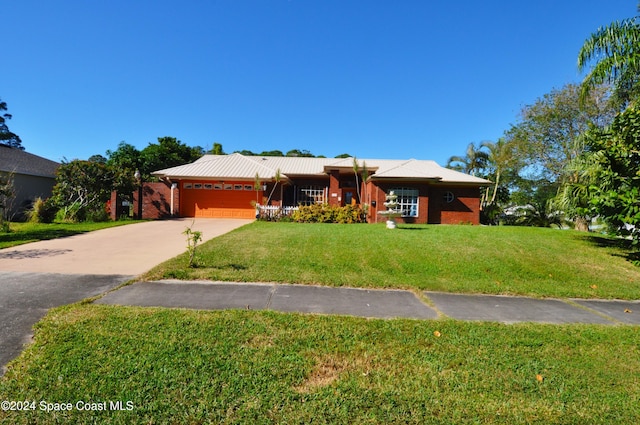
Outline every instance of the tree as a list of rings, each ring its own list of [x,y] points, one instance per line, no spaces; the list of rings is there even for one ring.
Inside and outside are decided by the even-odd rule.
[[[590,203],[592,193],[591,184],[591,176],[593,169],[593,164],[590,156],[585,154],[586,150],[584,143],[584,137],[580,137],[576,141],[580,146],[575,149],[583,153],[571,161],[565,168],[564,172],[565,178],[556,195],[552,202],[553,205],[564,212],[567,218],[573,221],[576,230],[589,232],[590,228],[590,224],[592,217],[592,209]]]
[[[635,244],[640,243],[640,110],[634,106],[630,106],[623,112],[617,115],[611,125],[605,129],[593,128],[585,134],[585,145],[589,148],[584,154],[583,160],[588,166],[582,167],[581,174],[584,180],[590,183],[590,202],[593,208],[594,212],[605,218],[608,223],[614,227],[619,235],[626,236],[631,236]]]
[[[118,147],[115,151],[107,150],[107,166],[113,171],[115,180],[112,187],[117,191],[120,196],[127,198],[136,188],[138,184],[134,177],[135,171],[141,169],[141,152],[134,146],[123,141],[119,143]]]
[[[488,166],[489,155],[486,151],[482,150],[484,146],[482,143],[476,147],[475,143],[470,143],[467,147],[465,156],[454,156],[450,157],[447,164],[447,168],[449,168],[472,175],[477,176]]]
[[[589,64],[595,62],[583,81],[581,92],[583,99],[587,98],[591,91],[599,85],[605,83],[613,84],[613,96],[617,103],[623,106],[640,95],[640,88],[638,84],[640,76],[640,17],[635,17],[626,20],[614,22],[605,27],[601,27],[587,38],[578,54],[578,69],[583,72]]]
[[[22,142],[19,136],[11,132],[8,127],[6,121],[12,118],[12,115],[7,113],[1,113],[8,110],[7,104],[0,99],[0,144],[8,146],[17,149],[24,150],[24,147],[22,146]]]
[[[284,157],[284,155],[282,151],[278,150],[272,150],[268,151],[264,151],[259,154],[259,156],[263,156],[280,157]]]
[[[65,162],[57,169],[56,184],[53,190],[53,198],[56,204],[63,212],[64,218],[73,221],[81,221],[91,215],[105,215],[104,205],[110,198],[111,192],[114,188],[115,173],[107,164],[89,161],[75,160],[69,162]]]
[[[9,218],[7,212],[11,209],[10,206],[15,195],[15,192],[13,182],[13,174],[4,172],[0,172],[0,232],[5,232],[6,234],[9,230],[8,220]]]
[[[107,157],[106,159],[103,155],[97,154],[90,156],[88,159],[89,162],[95,162],[103,164],[106,164],[107,162]]]
[[[234,153],[237,153],[246,156],[255,156],[259,155],[249,150],[242,150],[240,151],[234,151]]]
[[[562,227],[562,216],[558,211],[553,208],[553,203],[548,200],[544,202],[534,202],[522,207],[518,208],[518,217],[516,220],[516,224],[535,227],[550,227],[554,225],[559,228]]]
[[[289,151],[288,151],[285,156],[290,157],[315,157],[314,155],[309,152],[311,151],[305,150],[294,149]]]
[[[215,142],[213,145],[213,147],[209,153],[215,155],[225,155],[224,151],[223,150],[222,144]]]
[[[144,180],[150,180],[152,172],[193,162],[201,157],[205,153],[201,147],[190,147],[173,137],[162,137],[157,139],[159,143],[151,143],[140,152],[140,161],[139,168]]]
[[[512,174],[519,171],[523,164],[521,160],[515,153],[515,147],[513,143],[505,138],[501,138],[495,143],[487,141],[480,145],[488,150],[487,164],[486,167],[488,171],[487,177],[494,182],[493,189],[490,194],[488,189],[485,193],[485,204],[490,205],[495,205],[497,201],[503,179],[506,173],[507,177],[510,170]]]
[[[134,146],[123,141],[119,143],[118,147],[115,151],[107,150],[106,154],[107,156],[107,164],[114,168],[129,172],[132,176],[137,168],[138,170],[141,166],[140,151]]]
[[[615,113],[615,109],[607,100],[606,87],[598,87],[591,91],[588,99],[580,102],[580,87],[574,84],[568,84],[560,89],[554,89],[537,100],[534,104],[525,106],[521,112],[521,121],[506,132],[506,137],[514,144],[515,150],[514,154],[525,160],[528,165],[527,170],[533,178],[539,179],[543,178],[553,182],[561,181],[565,166],[582,153],[577,148],[576,140],[592,126],[603,127],[610,123]]]

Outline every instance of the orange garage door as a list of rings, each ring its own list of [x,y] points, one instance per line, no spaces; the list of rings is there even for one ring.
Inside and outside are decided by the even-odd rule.
[[[255,218],[255,211],[251,203],[256,200],[256,192],[253,188],[253,184],[230,184],[220,185],[193,183],[187,183],[183,185],[180,195],[181,211],[181,216],[192,217],[223,218]]]

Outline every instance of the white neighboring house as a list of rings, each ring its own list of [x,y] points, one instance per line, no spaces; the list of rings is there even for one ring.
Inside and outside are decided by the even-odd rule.
[[[45,199],[51,196],[55,181],[56,171],[60,164],[42,157],[11,147],[0,145],[0,173],[4,178],[9,177],[13,182],[14,198],[7,200],[7,210],[4,217],[11,218],[18,218],[23,213],[30,208],[34,200],[39,197]]]

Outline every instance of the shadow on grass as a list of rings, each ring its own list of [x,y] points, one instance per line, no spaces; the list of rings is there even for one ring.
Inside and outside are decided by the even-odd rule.
[[[71,236],[88,232],[88,230],[57,229],[56,229],[37,229],[39,230],[23,231],[19,231],[7,233],[0,233],[0,247],[5,245],[10,246],[30,242],[55,239]]]
[[[422,226],[404,225],[397,225],[396,229],[405,230],[427,230],[427,228]]]
[[[163,278],[185,280],[191,278],[191,271],[200,270],[212,269],[219,270],[226,270],[231,269],[235,271],[242,270],[246,270],[248,267],[243,265],[234,263],[230,263],[215,265],[208,265],[200,263],[196,263],[191,267],[187,267],[183,269],[170,270],[163,273]]]
[[[640,266],[640,252],[638,248],[634,247],[631,240],[600,235],[585,234],[576,236],[579,239],[587,241],[587,242],[600,248],[615,249],[618,252],[612,252],[611,255],[617,257],[621,257],[637,266]]]

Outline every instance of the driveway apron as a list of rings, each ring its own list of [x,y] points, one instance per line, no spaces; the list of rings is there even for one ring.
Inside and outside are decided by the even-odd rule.
[[[188,227],[202,232],[203,242],[247,224],[252,220],[226,219],[175,219],[131,224],[53,240],[37,242],[0,250],[0,377],[4,372],[4,365],[20,353],[25,343],[30,341],[33,325],[44,316],[50,308],[75,302],[101,294],[147,271],[162,262],[186,251],[186,237],[181,233]]]

